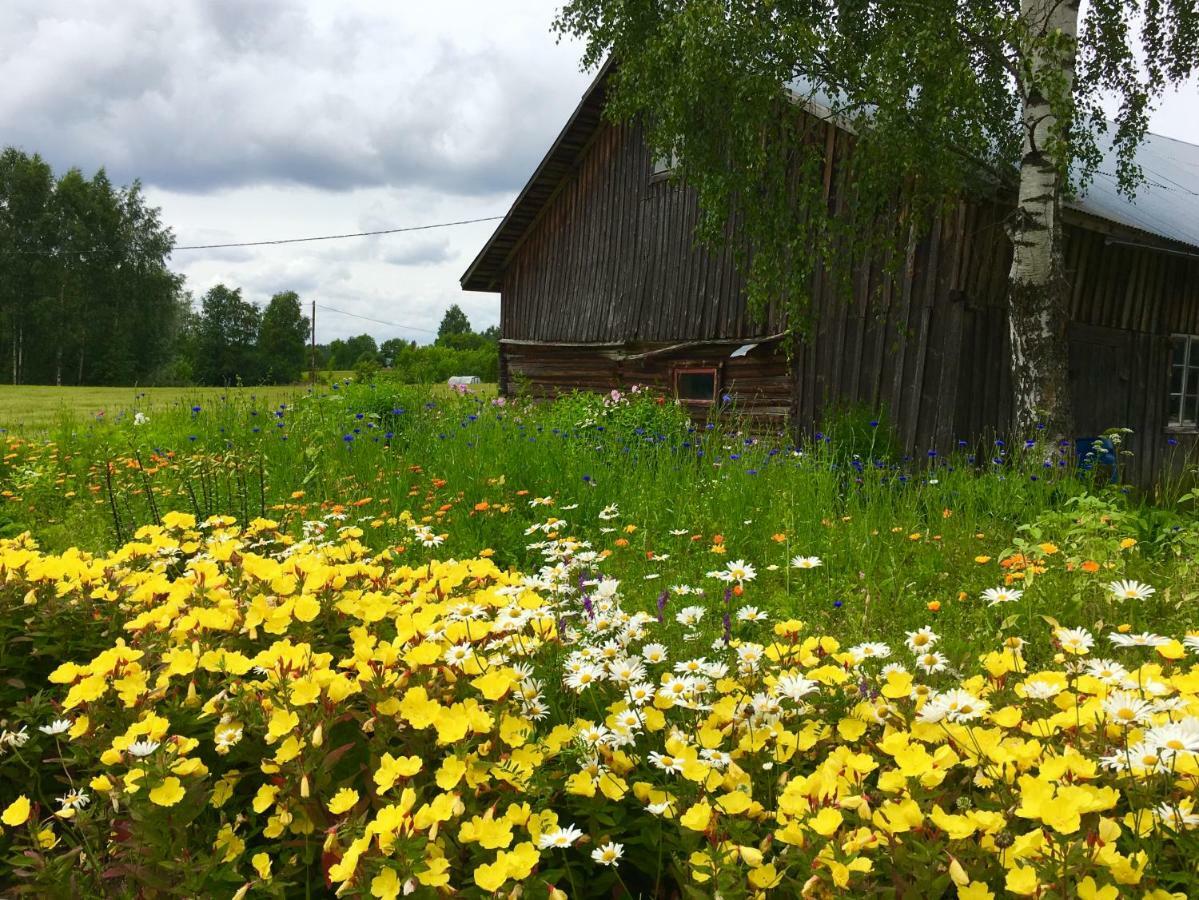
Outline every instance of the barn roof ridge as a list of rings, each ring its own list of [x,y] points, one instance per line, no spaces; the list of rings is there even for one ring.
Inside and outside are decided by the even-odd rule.
[[[1085,192],[1064,202],[1066,208],[1081,214],[1085,220],[1101,220],[1158,240],[1199,250],[1199,145],[1149,131],[1137,151],[1136,162],[1145,176],[1132,199],[1121,193],[1116,172],[1116,157],[1110,134],[1099,135],[1099,146],[1104,156]],[[506,215],[462,276],[459,282],[464,290],[497,292],[507,261],[561,183],[572,170],[602,121],[605,83],[614,63],[609,58],[600,68],[561,131],[512,204]],[[786,85],[790,92],[826,118],[834,108],[817,89],[802,97],[801,80],[794,80]]]

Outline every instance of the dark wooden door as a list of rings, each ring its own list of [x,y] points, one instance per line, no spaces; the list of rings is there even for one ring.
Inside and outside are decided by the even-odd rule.
[[[1071,323],[1068,330],[1069,350],[1069,370],[1075,415],[1076,433],[1080,437],[1095,436],[1110,428],[1129,427],[1133,422],[1131,403],[1131,390],[1134,359],[1132,333],[1121,329]]]

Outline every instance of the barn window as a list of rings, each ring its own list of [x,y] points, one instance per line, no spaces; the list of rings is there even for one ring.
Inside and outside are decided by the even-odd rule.
[[[1199,335],[1173,335],[1172,340],[1172,350],[1170,390],[1169,424],[1174,427],[1196,427],[1199,422]]]
[[[657,156],[652,159],[651,168],[651,176],[655,178],[663,178],[667,176],[677,168],[678,164],[678,157],[676,153],[672,152],[670,154]]]
[[[717,368],[687,368],[675,370],[674,375],[676,397],[685,403],[696,404],[712,404],[716,401],[717,379]]]

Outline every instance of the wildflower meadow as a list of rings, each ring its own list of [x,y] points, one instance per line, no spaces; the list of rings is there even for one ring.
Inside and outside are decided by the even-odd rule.
[[[541,401],[379,384],[337,384],[289,398],[209,394],[5,435],[0,480],[0,881],[5,897],[618,897],[1183,898],[1199,895],[1199,555],[1199,526],[1186,482],[1138,493],[1084,470],[1051,440],[959,442],[910,459],[897,452],[886,421],[849,409],[804,439],[754,430],[730,407],[697,424],[672,400],[642,389]]]

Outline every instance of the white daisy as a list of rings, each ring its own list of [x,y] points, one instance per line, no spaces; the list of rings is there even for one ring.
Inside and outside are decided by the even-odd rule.
[[[798,555],[790,560],[791,567],[799,569],[812,569],[822,565],[822,561],[819,557],[813,556],[806,556]]]
[[[569,825],[543,832],[538,839],[538,844],[541,849],[553,849],[570,847],[583,835],[582,831],[573,825]]]
[[[128,752],[132,755],[140,758],[149,756],[160,746],[159,742],[147,740],[139,740],[131,744],[128,748]]]
[[[609,842],[601,846],[597,847],[592,851],[591,858],[600,865],[611,866],[615,865],[623,855],[623,845],[615,842]]]
[[[1003,587],[985,589],[980,598],[986,601],[991,605],[995,605],[1008,602],[1015,602],[1021,598],[1024,591]]]
[[[1109,590],[1116,599],[1145,600],[1157,592],[1154,587],[1133,580],[1119,580],[1109,584]]]

